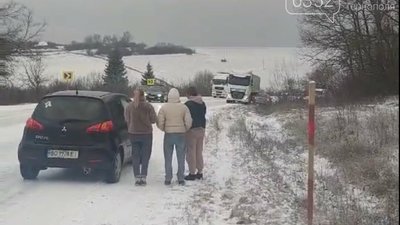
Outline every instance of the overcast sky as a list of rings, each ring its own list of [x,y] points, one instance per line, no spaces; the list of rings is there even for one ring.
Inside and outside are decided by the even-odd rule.
[[[120,34],[124,31],[130,31],[134,37],[135,41],[151,44],[159,42],[168,42],[190,46],[267,46],[290,47],[298,45],[298,33],[296,17],[288,15],[285,10],[284,0],[15,0],[26,5],[34,10],[35,18],[47,21],[48,27],[42,39],[64,43],[68,43],[74,40],[82,40],[86,35],[95,33],[102,34]]]

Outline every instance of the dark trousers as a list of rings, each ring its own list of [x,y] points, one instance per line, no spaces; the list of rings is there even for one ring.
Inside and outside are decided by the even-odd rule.
[[[132,144],[132,146],[133,162],[132,160],[134,176],[137,178],[146,178],[148,171],[148,166],[152,151],[152,147],[153,135],[151,134],[130,134],[130,140]]]

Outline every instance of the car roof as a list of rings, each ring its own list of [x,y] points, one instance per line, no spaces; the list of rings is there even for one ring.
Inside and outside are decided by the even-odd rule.
[[[147,92],[150,91],[168,91],[169,89],[169,88],[165,86],[161,86],[153,85],[155,86],[150,86],[147,88],[143,90]]]
[[[60,91],[48,94],[43,98],[49,97],[53,97],[62,96],[62,97],[66,96],[77,97],[86,97],[100,99],[105,101],[112,98],[112,97],[119,96],[123,96],[127,97],[125,95],[118,93],[107,92],[99,91],[76,90],[68,90],[66,91]]]

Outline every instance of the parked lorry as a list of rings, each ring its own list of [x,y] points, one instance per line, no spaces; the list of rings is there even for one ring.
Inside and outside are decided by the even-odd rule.
[[[260,91],[260,77],[256,75],[251,72],[245,73],[230,73],[227,79],[227,90],[228,92],[226,100],[227,103],[232,103],[236,102],[245,103],[251,103],[255,101],[255,97]]]
[[[227,86],[227,78],[229,74],[230,73],[218,73],[212,80],[212,96],[215,98],[226,98],[227,96],[227,90],[226,92]]]

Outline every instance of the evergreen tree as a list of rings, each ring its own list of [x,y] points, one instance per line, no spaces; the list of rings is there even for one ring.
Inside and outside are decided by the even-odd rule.
[[[105,75],[103,78],[104,84],[107,86],[111,86],[115,87],[118,86],[122,88],[128,86],[128,80],[126,75],[127,73],[124,63],[122,59],[122,56],[118,50],[119,49],[114,49],[109,53],[108,58],[108,62],[105,71]]]
[[[146,72],[142,75],[142,79],[141,84],[143,85],[147,85],[147,79],[153,79],[155,78],[152,65],[151,66],[150,61],[147,65],[147,67]]]

